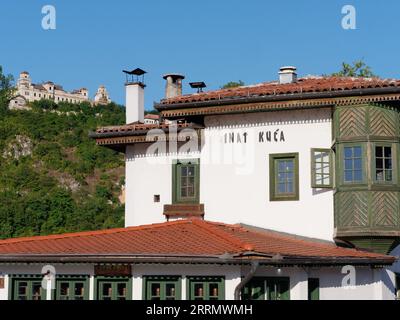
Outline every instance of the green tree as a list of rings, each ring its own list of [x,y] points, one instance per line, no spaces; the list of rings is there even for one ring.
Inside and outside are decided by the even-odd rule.
[[[241,80],[237,81],[239,82],[233,81],[231,81],[227,83],[222,86],[221,85],[221,89],[235,88],[236,87],[244,86],[246,84]]]
[[[362,60],[357,60],[359,61],[354,61],[352,65],[344,62],[342,64],[342,68],[339,72],[333,73],[332,72],[332,76],[349,77],[376,77],[376,76],[372,71],[370,67]]]

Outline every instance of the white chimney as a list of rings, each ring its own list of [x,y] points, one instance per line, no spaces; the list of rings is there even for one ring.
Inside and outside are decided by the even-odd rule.
[[[284,66],[280,68],[279,77],[279,83],[282,84],[293,83],[297,81],[297,78],[296,67],[292,66]]]
[[[182,95],[182,81],[185,77],[183,75],[179,74],[166,74],[162,77],[166,80],[165,97],[166,99],[171,98]]]
[[[125,84],[126,92],[126,123],[139,122],[144,122],[144,89],[145,85],[140,82],[130,82]]]

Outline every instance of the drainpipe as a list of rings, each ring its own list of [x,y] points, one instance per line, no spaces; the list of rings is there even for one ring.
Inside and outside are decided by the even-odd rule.
[[[259,262],[257,261],[252,261],[251,265],[251,269],[249,272],[236,287],[234,293],[234,299],[236,300],[240,300],[241,296],[241,292],[245,285],[252,279],[258,268],[259,264]]]

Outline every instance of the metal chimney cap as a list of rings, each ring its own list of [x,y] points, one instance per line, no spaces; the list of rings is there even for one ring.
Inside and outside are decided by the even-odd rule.
[[[185,76],[181,74],[175,73],[168,73],[163,75],[163,79],[167,79],[169,77],[173,78],[174,80],[181,79],[185,79]]]
[[[282,66],[281,68],[280,66],[280,71],[282,72],[286,71],[290,71],[294,72],[298,69],[294,66]]]

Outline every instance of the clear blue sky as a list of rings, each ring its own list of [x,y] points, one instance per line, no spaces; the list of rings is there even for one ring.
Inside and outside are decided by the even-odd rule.
[[[259,0],[203,0],[199,1],[177,0],[117,0],[111,1],[79,0],[5,0],[0,2],[0,64],[6,72],[18,76],[19,71],[26,70],[30,72],[34,82],[51,80],[62,85],[68,90],[84,86],[88,88],[92,97],[99,84],[106,85],[114,101],[124,104],[124,76],[120,70],[127,68],[141,67],[148,72],[146,79],[146,109],[152,108],[154,101],[159,101],[164,95],[164,81],[161,75],[168,72],[178,72],[185,74],[184,93],[192,92],[187,82],[196,81],[205,81],[210,89],[214,89],[231,80],[243,80],[247,85],[276,79],[279,67],[283,65],[297,65],[299,75],[331,73],[339,69],[342,61],[352,61],[362,58],[370,65],[375,73],[383,77],[400,77],[399,41],[400,19],[400,0],[368,0],[359,1],[283,0],[277,1]],[[357,11],[357,30],[344,30],[341,26],[341,8],[348,3],[354,5]],[[43,30],[41,26],[42,15],[41,10],[45,4],[54,5],[57,11],[57,30]]]

